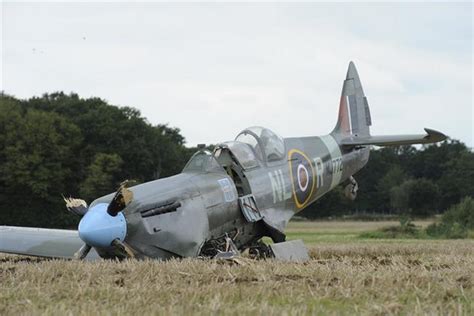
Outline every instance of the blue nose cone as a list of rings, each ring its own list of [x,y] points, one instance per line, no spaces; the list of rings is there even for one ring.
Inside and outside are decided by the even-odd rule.
[[[78,230],[79,232],[79,237],[88,245],[96,247],[110,247],[113,240],[118,239],[123,242],[126,236],[127,228],[126,221],[124,216],[121,211],[115,216],[110,216],[107,212],[108,203],[100,203],[89,209],[88,211],[80,221]]]

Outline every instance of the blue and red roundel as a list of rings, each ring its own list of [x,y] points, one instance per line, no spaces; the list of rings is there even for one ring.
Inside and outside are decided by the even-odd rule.
[[[293,195],[295,203],[298,208],[303,208],[307,204],[311,197],[314,190],[315,182],[315,175],[313,167],[310,160],[303,152],[296,149],[289,150],[289,165],[292,184]]]

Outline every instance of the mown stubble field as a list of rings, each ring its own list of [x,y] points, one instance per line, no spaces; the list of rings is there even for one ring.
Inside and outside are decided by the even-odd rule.
[[[474,313],[474,240],[366,240],[358,238],[356,232],[367,231],[386,224],[355,222],[338,224],[330,223],[291,223],[289,237],[307,237],[312,259],[306,263],[286,263],[245,259],[239,264],[209,260],[139,261],[112,262],[108,261],[84,262],[40,259],[6,255],[0,256],[0,315],[35,314],[143,314],[325,314],[434,314],[469,315]]]

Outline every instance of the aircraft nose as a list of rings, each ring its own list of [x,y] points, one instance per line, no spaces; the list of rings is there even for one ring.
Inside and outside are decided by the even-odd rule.
[[[88,245],[96,247],[110,247],[113,240],[118,239],[124,241],[127,231],[127,227],[125,217],[121,211],[115,216],[109,215],[107,211],[108,203],[100,203],[89,209],[80,221],[78,229],[80,238]]]

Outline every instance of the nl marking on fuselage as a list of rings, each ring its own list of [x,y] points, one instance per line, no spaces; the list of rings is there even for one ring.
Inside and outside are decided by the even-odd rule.
[[[268,173],[270,180],[272,188],[273,194],[273,202],[275,203],[284,201],[290,198],[291,198],[291,192],[287,191],[286,188],[283,173],[281,169],[278,169]]]

